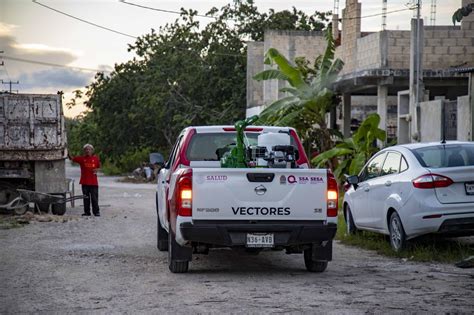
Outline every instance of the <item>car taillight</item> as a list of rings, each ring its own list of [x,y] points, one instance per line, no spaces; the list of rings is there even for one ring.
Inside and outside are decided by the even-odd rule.
[[[337,216],[338,206],[338,186],[334,176],[330,170],[328,170],[327,173],[327,216],[330,217],[335,217]]]
[[[186,169],[180,176],[177,182],[176,191],[176,200],[177,214],[180,216],[192,216],[192,169]]]
[[[437,174],[425,174],[413,180],[412,181],[414,188],[425,189],[440,188],[447,187],[454,183],[453,180],[448,177]]]

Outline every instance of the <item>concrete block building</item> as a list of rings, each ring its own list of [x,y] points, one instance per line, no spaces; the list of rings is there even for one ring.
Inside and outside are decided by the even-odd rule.
[[[415,56],[413,49],[416,38],[414,31],[417,27],[416,19],[412,20],[412,31],[388,30],[376,32],[361,32],[361,4],[356,0],[347,0],[341,18],[333,16],[333,25],[341,25],[340,30],[334,28],[334,36],[340,36],[340,44],[336,50],[336,56],[344,61],[345,65],[334,87],[342,96],[342,103],[338,108],[335,121],[346,137],[351,134],[351,121],[363,119],[368,113],[376,111],[382,117],[381,128],[386,129],[390,137],[397,137],[399,143],[432,140],[433,136],[421,127],[426,120],[422,118],[423,112],[427,113],[425,102],[435,101],[441,105],[453,100],[457,105],[443,105],[443,116],[429,116],[438,119],[447,119],[446,108],[450,106],[452,114],[464,113],[468,117],[472,117],[472,97],[468,94],[469,74],[455,69],[474,67],[474,14],[464,18],[460,26],[428,26],[420,27],[421,47],[419,60]],[[247,115],[256,114],[273,101],[281,97],[279,90],[286,83],[272,81],[256,82],[251,77],[269,66],[263,64],[264,53],[271,47],[276,48],[290,60],[298,56],[305,56],[311,61],[325,50],[326,43],[322,33],[316,32],[288,31],[266,31],[263,43],[249,43],[248,49],[247,106]],[[413,93],[416,84],[410,77],[410,71],[415,71],[417,60],[421,61],[421,72],[422,80],[419,97],[420,103],[415,104]],[[463,122],[455,125],[469,130],[451,131],[452,137],[466,140],[472,136],[472,124]],[[464,0],[458,4],[466,5],[473,0]],[[462,108],[457,110],[458,102]]]

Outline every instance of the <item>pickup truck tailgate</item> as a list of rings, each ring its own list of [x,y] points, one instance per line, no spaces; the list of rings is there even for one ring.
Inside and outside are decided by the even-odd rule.
[[[236,169],[225,168],[193,168],[193,187],[192,216],[193,220],[327,220],[327,171],[323,169]]]

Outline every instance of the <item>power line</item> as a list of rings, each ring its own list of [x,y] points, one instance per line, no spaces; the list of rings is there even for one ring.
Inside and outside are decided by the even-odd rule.
[[[399,12],[408,11],[414,10],[416,7],[411,7],[409,8],[400,9],[396,10],[388,11],[384,13],[380,13],[363,16],[351,17],[346,18],[342,18],[338,19],[341,21],[348,20],[360,19],[374,17],[386,14],[390,14]]]
[[[32,0],[32,2],[39,5],[63,15],[67,16],[74,19],[93,26],[109,31],[114,33],[132,38],[137,39],[137,36],[130,35],[119,31],[114,30],[110,28],[103,26],[97,24],[77,17],[72,15],[56,9],[41,3],[36,0]]]
[[[52,63],[33,60],[25,59],[14,57],[4,55],[4,56],[1,57],[5,59],[11,60],[28,63],[41,65],[48,66],[59,67],[64,68],[68,68],[73,70],[77,70],[91,72],[111,72],[107,70],[100,70],[96,69],[86,68],[71,66],[64,65]]]
[[[146,6],[130,2],[128,2],[124,0],[119,0],[119,2],[129,5],[150,10],[162,12],[167,13],[182,15],[182,12],[169,10],[162,9]],[[217,18],[212,16],[206,15],[202,15],[196,14],[195,16],[213,19],[215,19]]]

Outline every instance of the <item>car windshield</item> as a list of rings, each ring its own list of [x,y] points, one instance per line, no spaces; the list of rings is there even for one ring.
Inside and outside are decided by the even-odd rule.
[[[193,136],[187,150],[186,154],[189,161],[219,161],[223,154],[230,149],[230,145],[236,145],[236,132],[228,132],[224,133],[220,133],[198,133]],[[252,132],[245,132],[244,143],[247,145],[257,145],[257,140],[260,133]]]
[[[423,167],[434,168],[454,167],[465,166],[474,166],[474,144],[453,144],[451,145],[438,145],[423,147],[415,149],[412,149],[412,151],[420,163]]]

